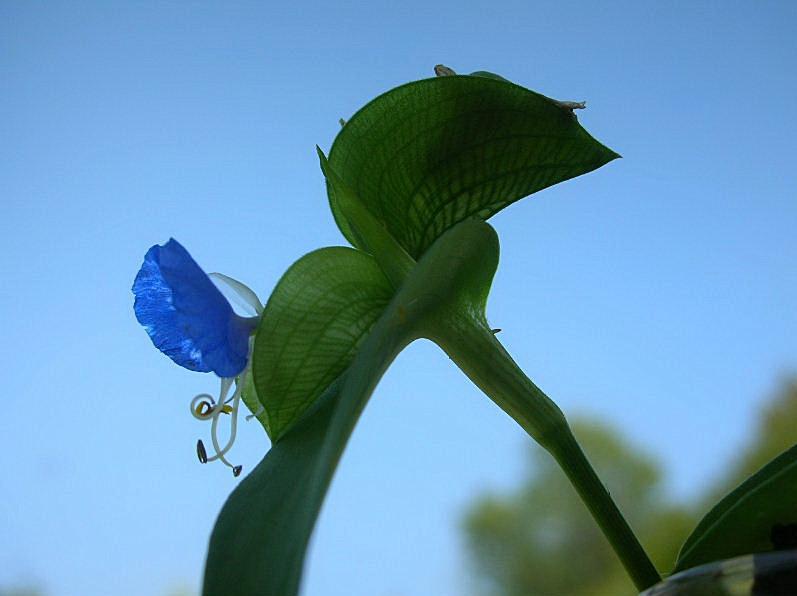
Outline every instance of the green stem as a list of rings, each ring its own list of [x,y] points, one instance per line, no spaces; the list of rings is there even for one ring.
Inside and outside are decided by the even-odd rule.
[[[556,443],[547,448],[557,461],[588,508],[621,561],[636,587],[641,591],[661,581],[660,576],[625,519],[583,452],[580,446],[568,428]]]
[[[614,550],[637,588],[641,591],[660,581],[660,576],[576,441],[562,412],[522,371],[495,337],[486,324],[462,316],[441,321],[431,339],[437,343],[469,378],[505,411],[555,458],[588,508]]]

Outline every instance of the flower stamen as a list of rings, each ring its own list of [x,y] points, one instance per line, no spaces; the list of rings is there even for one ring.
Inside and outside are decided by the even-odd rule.
[[[248,365],[237,378],[222,378],[218,399],[206,393],[199,394],[192,399],[190,406],[191,413],[197,419],[203,421],[211,420],[211,438],[213,449],[213,455],[208,455],[204,444],[200,439],[197,443],[197,457],[202,464],[218,460],[232,469],[234,476],[240,475],[243,466],[231,464],[225,456],[234,443],[237,433],[237,426],[238,412],[244,385],[244,380],[249,371]],[[218,422],[220,414],[231,414],[230,433],[225,445],[221,446],[218,435]],[[235,389],[231,397],[226,397],[234,381]]]
[[[249,421],[259,416],[265,412],[265,407],[261,404],[260,403],[258,409],[255,413],[247,415],[245,418],[248,422]]]
[[[200,463],[207,463],[208,459],[207,453],[204,444],[201,439],[197,441],[196,451],[197,449],[197,455]]]

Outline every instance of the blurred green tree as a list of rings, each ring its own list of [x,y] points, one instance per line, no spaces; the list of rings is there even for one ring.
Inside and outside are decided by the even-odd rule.
[[[730,465],[728,470],[701,501],[701,509],[707,510],[722,497],[771,460],[797,442],[797,377],[784,379],[773,396],[764,406],[759,413],[758,422],[748,446],[737,460]]]
[[[42,596],[43,592],[39,590],[32,587],[0,587],[0,596]]]
[[[478,498],[465,514],[464,527],[475,580],[475,593],[491,596],[616,596],[637,594],[633,586],[581,501],[550,457],[538,447],[532,450],[529,477],[519,489],[508,495],[488,495]],[[612,428],[592,421],[578,420],[572,426],[590,459],[659,569],[665,572],[671,569],[680,546],[701,515],[723,495],[797,440],[797,379],[789,379],[762,411],[759,423],[749,446],[698,505],[674,503],[666,498],[660,469],[654,460],[629,444]]]

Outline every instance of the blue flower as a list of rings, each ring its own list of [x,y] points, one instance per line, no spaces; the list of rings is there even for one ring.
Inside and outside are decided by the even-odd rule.
[[[132,288],[135,298],[134,308],[137,320],[143,325],[155,346],[179,365],[197,372],[214,372],[220,377],[235,377],[246,367],[249,347],[249,338],[258,321],[258,317],[245,318],[236,314],[224,296],[186,250],[175,239],[170,239],[164,246],[156,245],[149,249]]]
[[[183,247],[173,238],[165,244],[152,246],[145,255],[144,262],[135,279],[132,290],[135,296],[134,309],[137,319],[144,327],[155,346],[179,365],[193,371],[212,372],[222,378],[218,398],[205,393],[195,396],[190,407],[193,416],[202,421],[212,421],[211,432],[214,454],[209,458],[201,440],[197,442],[197,453],[202,464],[219,459],[232,469],[235,476],[240,474],[242,466],[234,466],[225,457],[235,440],[238,409],[249,372],[253,332],[259,321],[263,307],[254,292],[240,282],[218,273],[206,274]],[[211,280],[211,276],[223,282],[245,303],[255,310],[258,316],[242,317],[234,312],[229,302]],[[220,414],[231,414],[230,437],[223,448],[217,435]],[[232,396],[227,396],[234,381],[235,389]]]

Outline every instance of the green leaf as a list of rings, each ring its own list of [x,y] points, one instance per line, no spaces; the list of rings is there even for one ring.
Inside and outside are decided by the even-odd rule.
[[[775,552],[761,553],[741,556],[700,565],[672,575],[642,593],[638,596],[793,596],[795,592],[797,564],[797,556],[792,549]]]
[[[416,263],[390,234],[382,223],[377,220],[348,187],[329,164],[321,149],[317,147],[321,168],[329,186],[335,194],[336,203],[352,232],[357,237],[357,246],[374,256],[382,270],[394,288],[398,289]]]
[[[740,555],[775,550],[771,540],[771,531],[776,524],[785,525],[797,523],[797,446],[794,446],[773,460],[720,501],[701,521],[683,545],[674,570],[679,571],[705,563]]]
[[[359,344],[383,311],[394,292],[374,259],[361,251],[342,247],[319,249],[298,260],[279,281],[267,303],[255,338],[252,367],[256,395],[263,407],[267,430],[273,441],[277,440],[351,363]]]
[[[270,450],[264,458],[230,495],[217,520],[211,537],[205,571],[203,594],[209,596],[262,594],[269,595],[295,594],[298,590],[304,554],[326,488],[317,476],[322,470],[320,463],[321,447],[329,433],[330,422],[339,396],[340,382],[330,385],[311,414],[307,415]]]
[[[348,370],[329,385],[297,423],[290,427],[247,478],[233,491],[222,509],[211,536],[205,573],[203,596],[292,596],[298,593],[306,548],[322,503],[343,450],[364,406],[385,370],[398,353],[411,339],[409,326],[395,325],[398,320],[395,307],[385,311],[364,342]]]
[[[349,368],[336,379],[272,448],[261,463],[235,489],[223,507],[211,536],[203,586],[203,596],[295,596],[298,592],[307,544],[334,471],[358,418],[381,376],[402,348],[419,336],[449,308],[460,308],[460,296],[471,296],[479,304],[487,289],[479,286],[490,281],[497,262],[497,236],[485,222],[469,221],[458,225],[441,238],[415,268],[363,340]]]
[[[252,414],[263,426],[270,438],[271,436],[270,423],[265,409],[258,398],[254,384],[253,376],[250,370],[246,375],[243,380],[244,385],[241,396],[242,400]]]
[[[473,215],[485,220],[518,199],[559,182],[592,171],[619,156],[592,138],[579,124],[572,111],[562,107],[556,101],[506,81],[484,76],[448,76],[414,82],[394,89],[373,100],[352,117],[338,135],[329,154],[329,163],[345,184],[385,227],[393,238],[416,260],[445,230]],[[331,208],[340,229],[352,245],[365,249],[340,208],[336,190],[328,185]]]
[[[470,73],[470,76],[478,76],[509,82],[507,79],[498,74],[487,71],[477,71]]]

